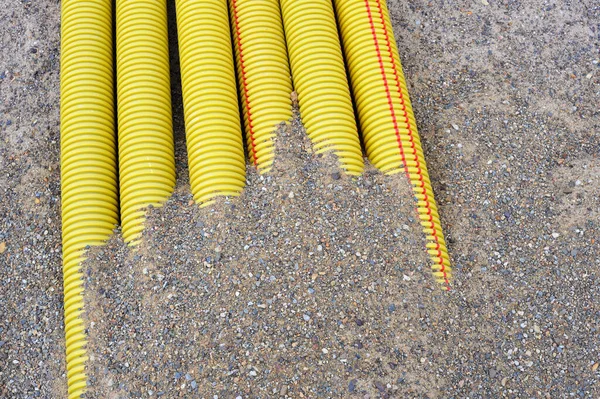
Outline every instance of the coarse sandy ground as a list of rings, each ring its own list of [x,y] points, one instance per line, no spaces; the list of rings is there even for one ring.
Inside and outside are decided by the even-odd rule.
[[[250,188],[243,199],[202,210],[190,206],[177,61],[173,56],[174,115],[180,184],[166,207],[152,210],[145,243],[137,257],[122,247],[118,234],[86,264],[91,345],[90,382],[95,397],[240,397],[541,398],[600,398],[600,272],[600,119],[600,7],[596,1],[489,0],[416,2],[389,0],[395,32],[456,272],[455,288],[449,295],[436,290],[428,271],[420,237],[403,182],[370,174],[355,182],[337,177],[329,159],[315,160],[300,146],[289,145],[281,156],[299,168],[264,181],[249,173]],[[60,2],[3,0],[0,21],[0,398],[65,398],[60,227],[59,120]],[[316,226],[329,233],[346,209],[356,210],[356,222],[342,239],[319,242]],[[284,237],[294,238],[296,220],[323,219],[305,229],[297,242],[286,244]],[[277,206],[291,210],[272,223],[259,217]],[[316,249],[293,260],[292,243]],[[234,250],[241,244],[231,237],[251,242],[247,255]],[[236,222],[226,215],[239,215],[247,208],[249,217]],[[285,133],[299,143],[297,124]],[[302,200],[322,206],[312,214]],[[379,253],[374,240],[393,247]],[[253,222],[257,236],[243,229]],[[289,258],[285,263],[269,250]],[[333,194],[338,202],[326,207]],[[258,262],[243,263],[253,255]],[[314,198],[302,197],[314,189]],[[268,193],[279,199],[272,205]]]

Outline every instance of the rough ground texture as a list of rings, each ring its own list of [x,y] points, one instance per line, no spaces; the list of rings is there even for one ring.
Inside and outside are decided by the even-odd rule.
[[[330,159],[314,160],[297,138],[299,126],[285,133],[295,138],[285,158],[293,170],[282,169],[268,181],[249,173],[249,190],[243,198],[200,210],[189,205],[179,83],[174,73],[175,122],[180,181],[173,199],[163,208],[152,210],[145,243],[136,254],[124,249],[117,235],[86,264],[91,344],[90,383],[96,397],[208,397],[270,397],[559,398],[600,396],[600,293],[598,288],[600,249],[599,27],[600,9],[595,1],[492,0],[417,2],[389,0],[395,31],[456,271],[455,291],[443,295],[432,284],[410,201],[402,182],[369,174],[357,182],[334,178]],[[28,1],[6,0],[0,10],[0,398],[65,398],[60,249],[59,134],[59,2],[52,0]],[[310,220],[309,224],[296,226],[297,220]]]

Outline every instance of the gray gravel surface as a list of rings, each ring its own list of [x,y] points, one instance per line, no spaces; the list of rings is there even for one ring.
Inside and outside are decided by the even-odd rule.
[[[334,157],[314,158],[302,127],[297,119],[291,127],[281,128],[275,168],[269,176],[249,173],[248,187],[240,199],[219,201],[214,205],[198,210],[185,183],[165,206],[151,211],[143,245],[134,251],[127,250],[116,235],[108,247],[94,250],[86,265],[90,337],[92,397],[149,397],[163,394],[169,397],[274,397],[285,391],[291,397],[327,397],[347,394],[349,381],[358,378],[353,391],[400,393],[396,376],[423,382],[423,392],[429,391],[422,377],[401,371],[405,336],[395,333],[412,325],[404,320],[415,303],[443,301],[446,297],[426,270],[428,262],[410,190],[403,176],[385,178],[372,168],[354,182],[339,172]],[[119,281],[118,287],[107,288],[106,281]]]
[[[97,397],[252,397],[570,398],[600,398],[600,298],[598,284],[600,189],[600,84],[600,9],[596,1],[491,0],[416,2],[389,1],[393,23],[456,272],[455,291],[441,294],[432,283],[405,183],[370,174],[356,182],[333,178],[331,159],[314,159],[295,144],[283,157],[296,169],[284,170],[267,181],[249,173],[249,188],[244,198],[200,210],[189,204],[180,94],[173,74],[179,181],[176,193],[164,208],[152,210],[145,243],[136,254],[123,247],[118,234],[86,264],[91,345],[90,382]],[[6,0],[0,10],[0,398],[65,398],[60,250],[59,157],[59,2],[52,0],[28,1]],[[318,243],[340,225],[353,227],[336,233],[341,239]],[[300,145],[298,126],[287,133]],[[296,213],[292,219],[275,209]],[[380,244],[394,249],[374,251]],[[297,220],[310,221],[296,228]]]

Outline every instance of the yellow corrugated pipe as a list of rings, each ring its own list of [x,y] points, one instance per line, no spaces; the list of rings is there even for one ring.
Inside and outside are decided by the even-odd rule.
[[[280,0],[292,73],[303,123],[317,153],[332,151],[337,155],[342,168],[350,175],[360,175],[365,167],[353,109],[335,17],[331,0]]]
[[[262,173],[268,172],[273,164],[275,129],[276,125],[291,118],[291,97],[292,87],[284,35],[278,0],[229,0],[234,46],[236,57],[241,100],[244,117],[246,137],[250,159]]]
[[[114,126],[113,85],[112,0],[62,0],[61,47],[61,157],[62,223],[65,325],[68,395],[70,399],[80,398],[86,389],[85,363],[88,358],[86,352],[86,329],[82,316],[84,309],[83,288],[83,276],[80,267],[87,246],[101,245],[107,240],[118,222],[117,154]]]
[[[363,137],[368,157],[375,166],[387,174],[391,174],[404,171],[412,184],[417,203],[418,214],[427,240],[426,249],[432,261],[432,268],[434,276],[444,289],[450,289],[451,266],[427,169],[415,121],[385,0],[335,0],[335,4],[356,105]]]
[[[191,189],[197,203],[206,205],[217,195],[239,196],[245,184],[245,161],[243,140],[236,87],[235,72],[229,24],[227,0],[177,0],[176,5],[183,97]]]
[[[149,205],[159,206],[172,192],[175,185],[175,170],[171,104],[166,0],[116,0],[118,132],[121,220],[124,240],[133,245],[137,243],[141,237],[145,215],[145,208]]]

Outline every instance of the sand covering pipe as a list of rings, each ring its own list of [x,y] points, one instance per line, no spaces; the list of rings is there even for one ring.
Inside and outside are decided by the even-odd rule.
[[[167,19],[166,0],[117,0],[116,4],[118,135],[121,211],[121,221],[124,240],[133,245],[139,242],[142,233],[146,206],[151,205],[158,206],[169,197],[175,185],[175,169],[171,106]]]
[[[109,238],[118,221],[117,155],[114,126],[112,27],[112,2],[108,0],[85,1],[81,0],[62,0],[61,39],[61,150],[62,232],[65,324],[68,395],[70,399],[80,398],[87,388],[85,364],[87,360],[85,327],[82,315],[84,310],[83,277],[80,266],[87,246],[101,245]]]
[[[245,184],[245,160],[243,139],[236,87],[235,71],[228,14],[227,0],[177,0],[176,5],[184,110],[191,190],[196,202],[207,206],[217,195],[239,196]]]
[[[283,28],[278,0],[229,0],[233,36],[240,92],[249,157],[262,173],[268,172],[273,164],[274,156],[274,142],[276,125],[291,118],[291,97],[292,87]]]
[[[431,185],[404,77],[389,15],[385,0],[335,0],[335,5],[361,129],[368,157],[377,168],[388,174],[404,171],[411,182],[417,202],[417,211],[427,240],[426,247],[432,262],[432,268],[434,276],[444,289],[448,289],[451,278],[451,266]]]
[[[302,120],[307,133],[314,144],[315,152],[320,153],[331,150],[337,155],[341,168],[351,175],[360,175],[364,167],[363,155],[357,130],[356,122],[332,2],[328,0],[280,0],[294,85],[297,94]]]

